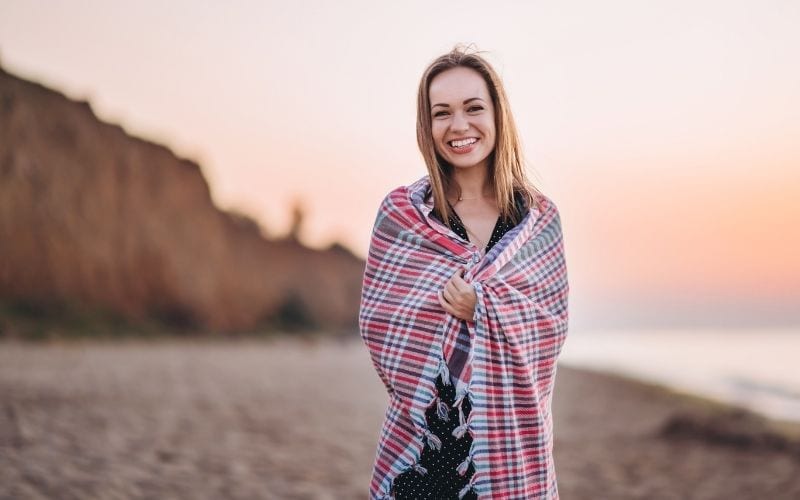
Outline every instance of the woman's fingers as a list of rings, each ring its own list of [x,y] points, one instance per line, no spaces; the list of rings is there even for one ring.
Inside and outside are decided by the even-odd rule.
[[[449,292],[450,296],[456,296],[460,295],[461,291],[454,281],[455,277],[451,277],[447,282],[445,285],[445,290]]]
[[[455,306],[461,305],[461,298],[458,291],[453,287],[452,282],[448,282],[443,290],[443,294],[445,298],[451,304]]]
[[[463,287],[458,285],[453,278],[446,283],[445,288],[449,293],[447,297],[451,302],[463,305],[467,305],[470,295],[470,291],[474,290],[469,284]]]
[[[451,302],[455,302],[464,306],[474,306],[475,301],[477,300],[477,296],[473,287],[473,286],[467,283],[460,278],[457,279],[463,284],[458,284],[456,278],[452,278],[445,284],[445,289],[449,291],[450,295],[448,298]]]
[[[447,312],[461,319],[467,320],[472,318],[472,315],[468,308],[454,304],[447,299],[444,291],[439,291],[437,295],[442,306]]]
[[[453,283],[456,288],[463,291],[471,287],[462,277],[465,270],[461,269],[451,276],[449,282]]]
[[[458,269],[447,282],[443,290],[438,292],[439,301],[444,309],[451,314],[461,319],[468,320],[472,319],[474,312],[474,308],[477,298],[474,288],[463,279],[460,275],[465,271],[462,269]]]
[[[454,315],[457,315],[457,311],[450,305],[444,297],[443,291],[439,291],[437,294],[440,303],[445,310],[447,312]]]

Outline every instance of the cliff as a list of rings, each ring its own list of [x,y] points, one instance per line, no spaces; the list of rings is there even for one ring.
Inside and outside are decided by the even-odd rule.
[[[325,251],[309,249],[292,238],[268,240],[256,223],[245,216],[226,212],[214,207],[206,181],[198,164],[176,156],[168,148],[129,135],[119,126],[99,121],[86,101],[75,101],[58,92],[0,70],[0,302],[30,304],[42,310],[65,306],[111,311],[131,320],[154,318],[170,324],[221,331],[246,331],[277,320],[290,320],[302,325],[329,328],[355,327],[363,262],[338,244]]]

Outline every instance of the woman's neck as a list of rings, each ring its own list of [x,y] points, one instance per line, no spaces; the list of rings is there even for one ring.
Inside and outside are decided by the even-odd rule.
[[[490,181],[489,183],[487,168],[481,165],[477,165],[469,168],[454,168],[452,193],[448,193],[449,197],[458,200],[462,200],[486,198],[492,196],[492,187]]]

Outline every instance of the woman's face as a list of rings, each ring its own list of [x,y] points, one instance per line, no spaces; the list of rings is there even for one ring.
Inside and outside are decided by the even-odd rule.
[[[488,158],[495,146],[496,135],[493,104],[486,83],[479,73],[472,69],[464,67],[455,67],[439,74],[430,82],[429,91],[431,107],[432,134],[436,150],[451,166],[458,168],[473,167],[477,165],[488,166]]]

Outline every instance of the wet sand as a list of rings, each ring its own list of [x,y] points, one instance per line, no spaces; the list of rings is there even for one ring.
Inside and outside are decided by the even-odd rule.
[[[359,340],[294,339],[278,338],[267,341],[173,341],[77,342],[42,344],[0,343],[0,499],[116,499],[139,498],[184,499],[365,499],[387,396]],[[800,428],[729,412],[728,408],[620,377],[559,366],[554,401],[556,467],[561,499],[800,499]]]

